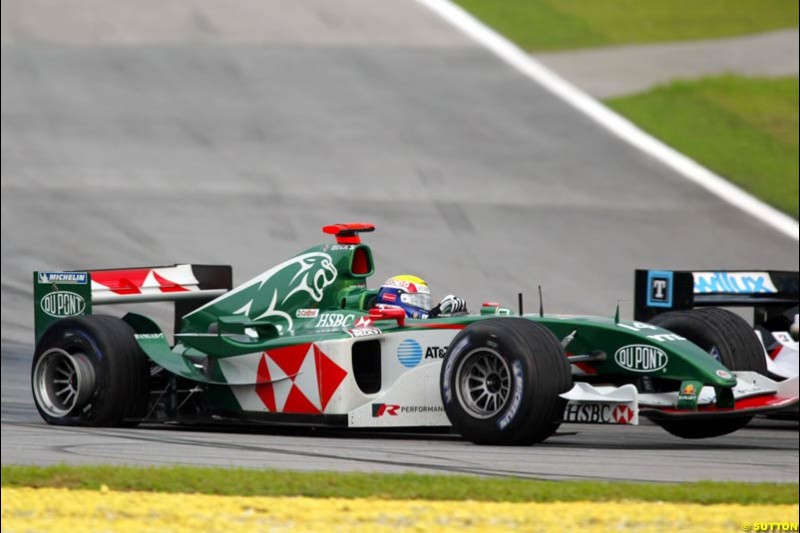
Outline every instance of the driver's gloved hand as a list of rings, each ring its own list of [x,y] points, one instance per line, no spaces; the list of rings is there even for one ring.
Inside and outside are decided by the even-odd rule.
[[[432,318],[446,316],[453,316],[466,315],[468,311],[466,301],[462,298],[452,295],[446,295],[437,306],[432,309],[429,316]]]

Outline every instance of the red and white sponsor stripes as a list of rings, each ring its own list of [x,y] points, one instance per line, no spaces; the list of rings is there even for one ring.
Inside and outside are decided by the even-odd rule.
[[[612,415],[615,422],[619,424],[628,424],[632,423],[635,417],[635,413],[629,406],[625,405],[618,405],[613,408]]]
[[[199,283],[194,274],[191,265],[185,264],[166,267],[152,267],[129,269],[90,271],[93,303],[104,303],[110,301],[129,299],[133,296],[145,297],[152,296],[172,295],[200,290]]]
[[[313,343],[305,343],[270,350],[263,353],[258,366],[256,392],[266,408],[271,412],[306,414],[321,414],[348,373],[336,364]]]
[[[769,357],[773,360],[775,360],[784,348],[783,345],[778,345],[772,350],[768,352]]]

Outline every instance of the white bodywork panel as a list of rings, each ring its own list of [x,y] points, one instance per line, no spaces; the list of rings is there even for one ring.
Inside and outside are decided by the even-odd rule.
[[[348,427],[387,427],[450,426],[443,408],[439,390],[439,379],[442,359],[449,344],[459,329],[433,329],[314,342],[287,348],[296,352],[290,355],[295,359],[296,372],[288,372],[282,348],[218,360],[225,379],[241,383],[245,376],[259,376],[260,385],[235,385],[230,387],[243,410],[247,412],[340,415],[347,415]],[[380,343],[381,369],[381,386],[378,392],[368,395],[360,389],[353,375],[353,343],[374,341]],[[336,376],[332,379],[326,369],[333,370]]]
[[[770,332],[774,338],[780,345],[780,348],[772,358],[764,347],[764,355],[766,359],[768,371],[773,374],[785,378],[795,377],[800,375],[800,352],[799,343],[792,338],[790,332],[777,332]],[[765,343],[761,331],[757,330],[755,332],[763,347]]]
[[[560,396],[568,401],[564,411],[563,422],[576,423],[638,425],[638,390],[633,384],[627,384],[620,387],[610,386],[594,386],[581,382],[577,382],[572,389]]]

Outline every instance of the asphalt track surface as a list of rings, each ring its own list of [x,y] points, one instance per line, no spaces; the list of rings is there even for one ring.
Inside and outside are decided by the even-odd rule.
[[[481,449],[452,436],[348,434],[302,430],[243,432],[147,428],[132,430],[57,429],[46,426],[36,416],[28,386],[32,335],[31,274],[32,270],[116,267],[185,262],[233,264],[235,281],[242,281],[321,239],[321,224],[365,219],[378,227],[368,238],[377,259],[377,279],[398,273],[417,273],[428,279],[436,297],[454,291],[476,305],[487,298],[512,304],[521,289],[532,307],[536,284],[543,284],[547,311],[611,314],[618,299],[631,297],[634,267],[798,269],[798,244],[734,209],[601,129],[413,2],[381,3],[351,0],[339,2],[118,3],[96,1],[65,5],[34,1],[2,2],[2,463],[204,464],[336,470],[458,472],[505,476],[659,480],[726,479],[796,481],[798,474],[798,423],[763,422],[728,437],[699,442],[681,441],[654,427],[624,428],[565,426],[560,436],[533,448]],[[168,324],[171,314],[163,306],[150,311]]]

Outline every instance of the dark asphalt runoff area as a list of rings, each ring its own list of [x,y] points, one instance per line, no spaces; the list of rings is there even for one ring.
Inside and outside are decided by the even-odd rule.
[[[2,464],[104,463],[121,464],[198,464],[335,470],[453,472],[564,479],[583,478],[677,481],[701,479],[798,480],[798,423],[763,421],[734,435],[706,441],[682,441],[653,426],[619,428],[568,426],[546,444],[529,448],[481,448],[453,436],[356,434],[301,430],[231,432],[166,428],[116,429],[69,429],[48,427],[36,415],[28,385],[33,337],[32,270],[122,267],[188,262],[233,264],[235,281],[243,281],[324,238],[319,226],[342,221],[370,221],[378,230],[366,237],[376,257],[376,284],[393,274],[412,273],[427,278],[436,298],[452,292],[464,296],[475,310],[486,299],[513,305],[520,290],[535,307],[536,285],[543,285],[546,312],[613,314],[617,300],[623,299],[623,316],[630,316],[634,268],[687,268],[798,269],[798,243],[735,209],[615,137],[472,42],[416,2],[379,3],[366,0],[291,2],[78,2],[67,5],[35,0],[2,2]],[[164,304],[145,308],[167,325],[171,308]]]

